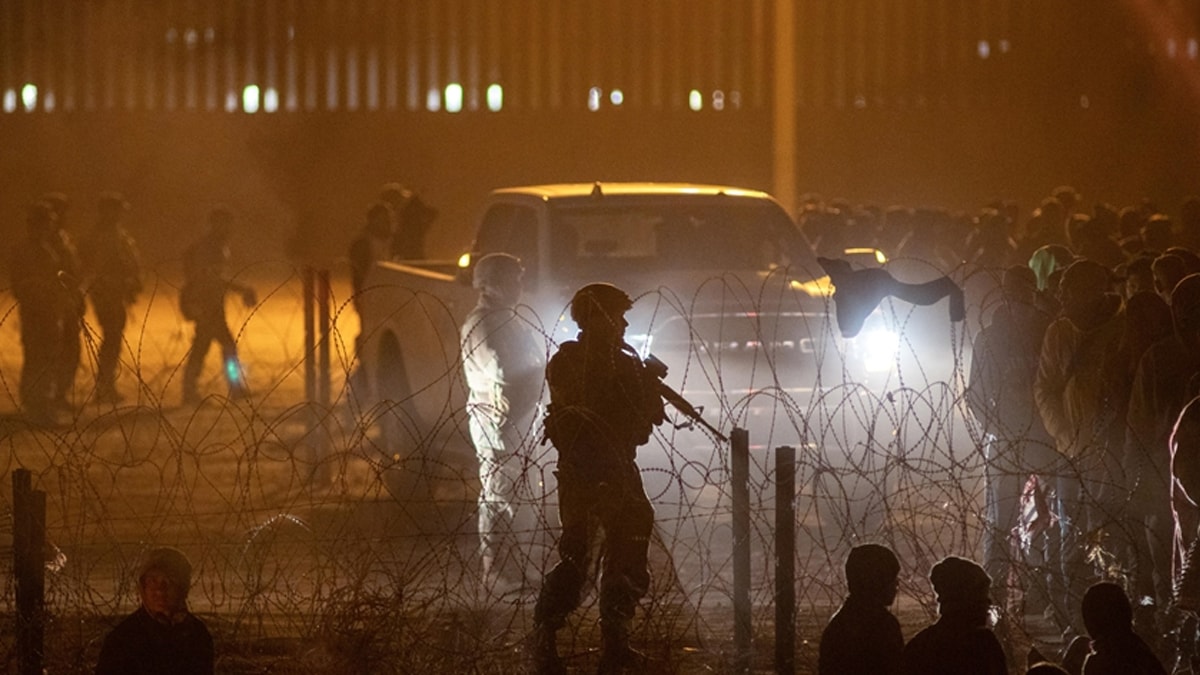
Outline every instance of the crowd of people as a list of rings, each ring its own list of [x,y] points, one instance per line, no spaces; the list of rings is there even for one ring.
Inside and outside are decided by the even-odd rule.
[[[1041,614],[1069,639],[1088,633],[1084,599],[1094,582],[1119,579],[1132,595],[1132,624],[1162,660],[1187,662],[1195,656],[1195,624],[1173,593],[1185,544],[1196,539],[1196,506],[1172,487],[1172,454],[1192,447],[1171,441],[1180,413],[1200,389],[1200,199],[1186,199],[1176,218],[1147,203],[1120,209],[1102,203],[1086,210],[1075,189],[1059,187],[1024,221],[1014,205],[994,202],[973,218],[941,211],[881,210],[808,200],[799,219],[817,254],[833,255],[848,246],[876,246],[891,256],[923,260],[942,270],[966,270],[966,289],[983,323],[974,340],[965,400],[977,425],[986,463],[986,507],[983,560],[1000,613],[997,629],[1003,638],[1020,629],[1025,614]]]
[[[98,350],[94,399],[101,404],[116,404],[120,398],[115,385],[127,309],[141,291],[141,269],[136,245],[121,223],[129,205],[119,193],[110,192],[98,196],[95,224],[78,245],[69,225],[70,200],[62,193],[48,193],[31,205],[26,217],[26,235],[11,250],[10,281],[17,302],[23,355],[18,394],[24,413],[34,424],[49,425],[74,409],[74,385],[82,354],[85,309],[90,298],[101,332]]]
[[[23,357],[18,393],[22,413],[32,425],[53,427],[73,417],[84,402],[113,406],[125,399],[116,386],[129,309],[141,292],[143,271],[137,244],[122,222],[131,206],[119,192],[104,192],[97,199],[94,227],[77,240],[69,225],[70,201],[63,193],[47,193],[30,205],[26,217],[26,236],[13,246],[9,267],[11,287],[17,302]],[[237,356],[237,346],[224,314],[227,294],[238,293],[248,307],[258,302],[253,288],[233,280],[228,271],[234,216],[227,207],[215,207],[208,216],[208,231],[183,251],[183,274],[179,302],[184,319],[195,324],[194,336],[182,377],[182,402],[193,405],[201,400],[197,384],[209,346],[215,340],[222,348],[223,370],[231,399],[249,392]],[[100,335],[95,351],[95,387],[76,392],[76,379],[86,344],[94,342],[85,315],[89,300]]]

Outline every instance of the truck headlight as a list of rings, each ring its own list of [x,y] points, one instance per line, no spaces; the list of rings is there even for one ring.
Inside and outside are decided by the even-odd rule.
[[[858,338],[861,350],[863,365],[866,371],[871,373],[886,372],[892,369],[895,365],[899,346],[899,336],[892,330],[881,327],[877,327],[863,332]]]

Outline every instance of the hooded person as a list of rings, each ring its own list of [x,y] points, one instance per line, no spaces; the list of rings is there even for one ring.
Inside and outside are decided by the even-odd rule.
[[[192,566],[184,554],[173,547],[159,547],[148,552],[140,566],[138,584],[141,606],[117,625],[104,639],[95,675],[212,675],[214,668],[213,640],[205,624],[188,610],[187,598],[191,585]]]
[[[939,608],[939,621],[919,632],[904,648],[901,660],[901,672],[905,675],[1006,675],[1008,671],[1004,651],[988,624],[992,602],[989,593],[991,579],[984,569],[972,561],[951,555],[934,565],[930,573],[930,580],[937,597]]]
[[[819,649],[818,675],[887,675],[899,672],[900,657],[904,643],[899,623],[888,608],[895,600],[900,564],[894,553],[886,547],[878,544],[866,544],[852,548],[845,562],[845,575],[850,593],[822,633]]]

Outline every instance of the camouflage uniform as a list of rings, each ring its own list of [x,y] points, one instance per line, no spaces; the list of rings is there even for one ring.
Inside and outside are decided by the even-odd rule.
[[[547,575],[533,614],[540,631],[552,635],[579,604],[591,562],[590,553],[599,528],[605,535],[599,598],[602,630],[605,642],[601,673],[610,662],[617,673],[630,656],[626,631],[638,602],[648,590],[647,552],[654,516],[635,461],[637,447],[647,442],[654,426],[666,419],[658,383],[619,334],[595,335],[576,312],[585,286],[572,302],[572,314],[583,328],[579,340],[564,343],[548,363],[547,378],[551,400],[545,431],[559,453],[557,476],[562,533],[558,546],[561,560]],[[610,323],[624,328],[623,306],[619,315],[605,307]],[[623,293],[611,286],[603,285],[626,298]]]

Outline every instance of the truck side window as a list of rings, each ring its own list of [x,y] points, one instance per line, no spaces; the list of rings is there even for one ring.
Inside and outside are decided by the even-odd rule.
[[[520,258],[529,275],[537,269],[537,245],[536,214],[532,209],[512,204],[497,204],[487,211],[481,224],[476,240],[475,253],[480,256],[497,252],[509,253]]]

